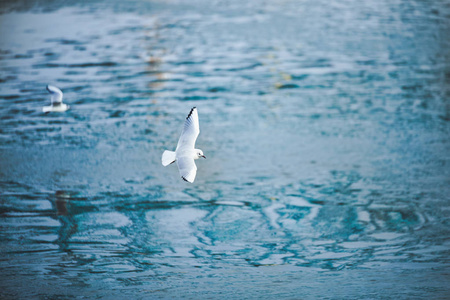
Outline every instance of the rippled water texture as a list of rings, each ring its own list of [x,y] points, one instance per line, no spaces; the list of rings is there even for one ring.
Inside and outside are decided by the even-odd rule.
[[[53,298],[188,298],[387,299],[449,298],[450,92],[450,4],[446,1],[393,0],[343,1],[84,1],[74,6],[62,1],[2,1],[0,8],[0,254],[0,299]],[[206,153],[207,159],[197,161],[198,171],[194,185],[182,182],[174,165],[164,168],[160,162],[162,151],[175,148],[185,116],[194,105],[199,111],[201,132],[196,145]],[[42,114],[42,107],[49,104],[46,84],[60,86],[71,109],[65,113]]]

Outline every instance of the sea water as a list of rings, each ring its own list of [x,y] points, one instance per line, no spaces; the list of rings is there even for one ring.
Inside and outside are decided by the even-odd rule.
[[[450,6],[444,1],[233,1],[113,1],[82,1],[72,5],[66,1],[3,1],[0,6],[0,294],[2,299],[114,299],[191,298],[244,299],[249,298],[324,299],[449,298],[450,92]],[[182,181],[175,165],[161,166],[162,151],[175,149],[186,116],[194,105],[199,110],[200,132],[196,145],[208,158],[196,161],[198,172],[193,185]],[[70,109],[64,113],[42,113],[42,107],[50,104],[45,85],[59,86]]]

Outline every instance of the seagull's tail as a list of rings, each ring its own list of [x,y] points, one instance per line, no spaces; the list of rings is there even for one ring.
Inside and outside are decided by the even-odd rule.
[[[165,166],[166,166],[175,162],[176,160],[176,153],[173,151],[165,150],[163,154],[162,155],[162,165]]]

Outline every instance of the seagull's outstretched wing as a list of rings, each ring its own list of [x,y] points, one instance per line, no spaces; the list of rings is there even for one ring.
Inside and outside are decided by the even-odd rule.
[[[52,104],[57,104],[55,105],[61,104],[63,99],[63,95],[62,91],[58,88],[54,86],[48,84],[46,88],[49,93],[50,93],[51,97],[51,100]]]
[[[191,149],[195,149],[195,142],[200,132],[199,127],[199,122],[198,113],[196,107],[193,107],[187,117],[185,122],[184,127],[177,145],[177,149],[187,147]],[[195,178],[195,173],[194,176]]]
[[[197,170],[194,160],[192,157],[185,156],[178,158],[177,161],[176,160],[179,169],[180,175],[182,179],[188,182],[193,183],[195,179]]]

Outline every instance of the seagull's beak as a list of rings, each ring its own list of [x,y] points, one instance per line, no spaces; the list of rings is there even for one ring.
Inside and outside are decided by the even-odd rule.
[[[206,156],[204,155],[200,156],[206,159]]]

